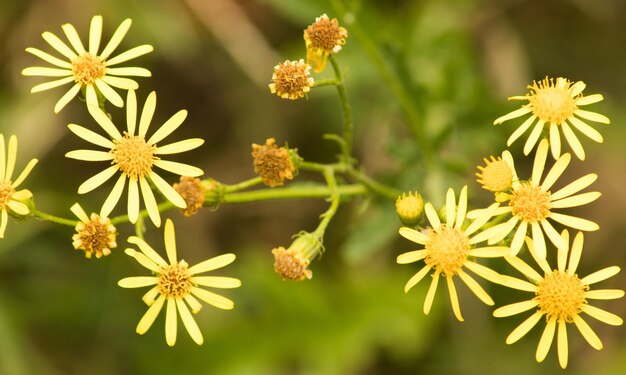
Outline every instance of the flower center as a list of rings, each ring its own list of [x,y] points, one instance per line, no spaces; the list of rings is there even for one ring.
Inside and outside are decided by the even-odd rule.
[[[157,287],[160,293],[167,298],[174,298],[178,299],[190,294],[192,287],[195,286],[192,280],[192,277],[188,270],[187,264],[184,261],[178,264],[170,265],[163,268],[159,276]]]
[[[12,196],[15,192],[14,187],[13,189],[11,181],[0,181],[0,210],[2,210],[6,208]]]
[[[95,80],[104,76],[105,74],[106,66],[100,57],[91,54],[87,52],[80,56],[79,56],[72,61],[72,71],[75,82],[79,83],[84,86],[94,84]]]
[[[581,283],[577,275],[570,275],[564,272],[558,271],[554,271],[546,276],[537,286],[537,292],[534,298],[539,304],[540,311],[545,314],[548,319],[555,318],[559,321],[572,322],[574,316],[580,313],[582,305],[586,303],[584,293],[590,288]]]
[[[563,78],[558,78],[555,86],[553,79],[546,78],[538,83],[533,81],[533,85],[528,87],[532,92],[528,97],[533,113],[539,118],[544,121],[550,123],[560,124],[572,115],[577,109],[575,102],[575,98],[571,97],[570,90],[571,82]]]
[[[512,185],[513,172],[507,163],[499,157],[497,160],[492,157],[491,161],[485,159],[486,163],[486,167],[478,167],[478,169],[482,171],[476,175],[479,177],[478,182],[482,184],[485,189],[494,192],[499,192],[507,190]]]
[[[513,191],[509,204],[512,209],[512,214],[529,223],[539,222],[545,219],[550,213],[551,206],[550,193],[543,191],[539,186],[535,186],[527,183]]]
[[[303,97],[306,92],[309,92],[314,82],[312,78],[310,78],[310,66],[302,60],[298,61],[286,61],[278,65],[274,68],[274,72],[270,86],[271,93],[276,93],[283,98],[296,99]]]
[[[438,230],[431,230],[429,236],[430,238],[424,247],[428,250],[428,254],[425,259],[425,263],[433,267],[442,272],[447,276],[453,276],[461,269],[467,258],[470,248],[468,238],[458,228],[451,228],[443,223]]]
[[[111,151],[113,155],[113,163],[117,164],[122,172],[131,178],[136,178],[147,175],[151,170],[155,158],[156,146],[148,145],[143,137],[135,136],[131,136],[127,132]]]
[[[340,47],[344,44],[347,36],[347,31],[343,28],[339,26],[337,19],[330,19],[325,15],[321,17],[318,17],[314,23],[308,26],[304,33],[304,38],[307,45],[314,49],[317,49],[327,54],[334,53],[337,46]]]
[[[108,219],[102,219],[99,215],[92,214],[91,220],[85,223],[81,221],[76,227],[77,233],[73,238],[74,242],[73,244],[76,249],[80,249],[85,251],[85,255],[89,258],[94,255],[98,258],[111,253],[110,249],[116,247],[116,231]]]

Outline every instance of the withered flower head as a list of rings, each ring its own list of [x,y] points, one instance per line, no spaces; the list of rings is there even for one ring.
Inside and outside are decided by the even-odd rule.
[[[255,173],[260,176],[265,184],[271,187],[282,186],[285,179],[293,179],[295,174],[297,174],[293,159],[292,152],[286,147],[278,147],[275,143],[275,138],[269,138],[264,145],[252,144],[252,154]]]

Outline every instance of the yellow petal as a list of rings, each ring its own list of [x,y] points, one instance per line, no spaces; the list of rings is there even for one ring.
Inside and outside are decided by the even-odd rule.
[[[195,287],[191,289],[193,294],[205,302],[218,308],[228,310],[232,309],[234,306],[234,302],[229,299],[219,295],[200,288]]]
[[[550,218],[566,226],[576,229],[586,231],[595,231],[599,229],[598,224],[592,221],[567,215],[551,212],[549,218]]]
[[[498,118],[494,121],[494,125],[497,125],[502,123],[508,120],[522,116],[532,111],[529,107],[524,106],[505,115]]]
[[[426,265],[410,278],[406,284],[405,283],[404,292],[406,293],[412,288],[420,282],[428,273],[432,268],[431,266]]]
[[[123,192],[125,186],[126,176],[122,173],[116,182],[116,183],[103,204],[100,212],[100,216],[104,217],[108,217],[118,203],[121,196]]]
[[[427,250],[423,249],[419,250],[407,252],[399,255],[396,260],[398,264],[406,264],[415,262],[421,260],[425,258],[427,254]]]
[[[113,165],[104,170],[85,181],[84,183],[79,186],[78,191],[79,194],[84,194],[90,192],[104,183],[108,180],[118,171],[119,167],[115,165]]]
[[[578,329],[585,339],[594,349],[599,350],[603,349],[603,344],[599,338],[587,323],[578,315],[574,315],[573,320]]]
[[[97,55],[98,49],[99,49],[102,32],[102,17],[99,15],[97,15],[92,18],[90,26],[89,37],[89,52],[94,55]]]
[[[79,137],[91,143],[105,148],[112,149],[115,147],[114,143],[102,136],[86,128],[79,125],[73,124],[68,124],[68,128],[75,134]]]
[[[102,60],[106,60],[110,55],[117,47],[127,32],[131,25],[132,21],[131,19],[125,19],[116,30],[111,38],[109,42],[101,52],[100,56]]]
[[[150,45],[140,45],[142,46],[135,47],[120,54],[113,58],[112,58],[105,62],[107,66],[112,66],[117,64],[122,63],[135,58],[153,51],[155,49]]]
[[[176,302],[183,324],[190,335],[196,344],[202,345],[203,341],[203,337],[201,332],[198,326],[186,305],[182,300],[177,299]]]
[[[557,342],[558,358],[560,366],[564,369],[567,367],[568,359],[568,346],[567,337],[566,322],[562,321],[558,321],[558,333]]]
[[[174,299],[169,298],[167,299],[166,322],[165,329],[166,341],[169,346],[174,346],[176,342],[177,334],[177,313],[176,304]]]
[[[241,282],[238,278],[215,276],[194,276],[193,280],[196,284],[207,287],[227,289],[236,288],[241,286]]]
[[[436,271],[433,276],[429,289],[427,293],[423,308],[424,314],[428,315],[431,309],[434,298],[436,291],[439,279],[440,273],[439,271]]]
[[[77,57],[77,54],[73,51],[62,41],[55,35],[49,32],[43,32],[42,36],[53,48],[66,57],[71,60]]]
[[[616,266],[611,266],[613,267],[608,267],[601,270],[595,272],[581,279],[580,282],[585,285],[589,285],[603,281],[615,275],[620,272],[620,267]]]
[[[399,234],[403,237],[411,241],[415,242],[419,244],[424,245],[429,241],[429,236],[421,232],[411,228],[405,227],[401,227],[399,230]]]
[[[490,306],[494,305],[494,301],[480,285],[476,280],[475,280],[468,274],[461,270],[460,269],[457,273],[460,278],[481,301],[486,304]]]
[[[545,122],[544,120],[539,119],[528,138],[524,146],[524,147],[523,151],[524,155],[528,155],[535,145],[540,136],[544,126]]]
[[[188,139],[170,144],[163,146],[158,147],[156,154],[159,155],[173,154],[180,153],[192,150],[204,144],[204,140],[199,138],[194,138],[192,139]]]
[[[59,59],[39,49],[30,47],[26,48],[26,52],[30,53],[40,58],[49,63],[58,67],[71,70],[72,69],[72,65],[70,62]],[[73,77],[70,78],[73,80]]]
[[[135,236],[131,236],[127,239],[129,243],[137,245],[143,254],[144,254],[153,262],[157,265],[161,267],[167,267],[167,262],[144,240]]]
[[[528,300],[524,301],[515,303],[500,307],[493,312],[493,317],[506,317],[516,315],[522,313],[538,306],[538,302],[535,300]]]
[[[604,323],[614,326],[619,326],[623,324],[623,319],[616,315],[606,311],[587,304],[583,304],[581,308],[583,312],[584,312],[596,319]]]
[[[585,161],[585,152],[579,140],[570,127],[565,121],[561,125],[565,138],[577,157],[581,160]]]
[[[73,25],[67,23],[62,25],[63,30],[70,43],[76,52],[80,55],[84,54],[86,52],[81,40],[76,30]]]
[[[439,218],[437,213],[430,202],[429,202],[425,204],[425,212],[428,219],[433,229],[437,230],[441,225]]]
[[[129,277],[122,279],[118,282],[118,286],[125,288],[137,288],[149,286],[156,285],[158,281],[158,277],[143,276],[138,277]]]
[[[449,188],[446,195],[445,214],[446,212],[446,223],[448,227],[452,227],[454,226],[455,216],[455,209],[456,207],[455,196],[454,192],[452,188]]]
[[[180,110],[164,123],[149,139],[147,143],[152,145],[156,144],[165,138],[178,128],[182,124],[186,118],[188,113],[186,110]]]
[[[551,318],[547,323],[539,342],[536,353],[536,358],[537,362],[542,362],[547,355],[554,337],[555,330],[556,326],[556,318]]]
[[[193,266],[188,269],[190,274],[194,275],[206,272],[220,268],[232,263],[236,258],[235,254],[230,253],[214,257],[197,264]]]
[[[73,86],[59,99],[55,105],[54,109],[54,113],[58,113],[77,95],[81,88],[81,85],[78,83]]]
[[[150,306],[147,311],[141,319],[136,328],[136,332],[141,335],[145,333],[151,326],[161,310],[165,300],[165,298],[162,294],[155,302],[155,303]]]
[[[580,191],[591,185],[598,178],[597,174],[591,173],[580,178],[571,183],[559,190],[551,194],[551,200],[554,201],[564,198],[571,195],[575,194]]]
[[[540,186],[543,191],[549,191],[553,185],[562,174],[565,170],[569,164],[571,160],[571,156],[568,152],[559,157],[546,176],[543,182]]]
[[[557,125],[555,123],[551,123],[549,127],[550,144],[552,153],[552,155],[555,160],[559,158],[561,153],[561,143],[560,136]]]
[[[458,298],[455,286],[453,281],[452,276],[447,276],[446,279],[449,291],[449,294],[452,307],[454,313],[456,318],[460,321],[464,321],[464,320],[461,314]]]
[[[161,223],[161,219],[158,207],[154,195],[148,182],[144,177],[140,177],[139,182],[141,193],[143,197],[144,203],[149,216],[153,223],[156,227],[160,227]]]
[[[524,132],[526,132],[537,118],[536,115],[533,115],[530,117],[521,124],[511,135],[508,139],[507,142],[507,146],[511,146],[511,144],[515,142]]]
[[[138,135],[145,138],[147,132],[151,121],[153,117],[156,107],[156,92],[152,91],[146,99],[140,118]]]
[[[506,339],[506,343],[510,345],[516,342],[532,329],[537,323],[543,315],[541,312],[537,311],[523,322],[517,327],[512,331]]]

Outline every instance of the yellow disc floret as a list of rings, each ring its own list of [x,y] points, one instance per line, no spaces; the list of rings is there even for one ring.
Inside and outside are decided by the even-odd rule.
[[[15,190],[12,186],[12,185],[11,181],[0,181],[0,210],[2,210],[6,208],[11,198],[15,192]]]
[[[162,268],[158,277],[157,287],[159,292],[167,298],[171,298],[180,299],[190,294],[193,287],[195,286],[192,280],[192,276],[188,269],[188,265],[184,260],[179,263],[166,266]]]
[[[535,81],[532,85],[528,86],[531,92],[527,96],[533,113],[540,119],[548,123],[560,124],[573,115],[577,109],[576,102],[576,98],[571,96],[570,90],[571,82],[564,78],[557,78],[555,85],[554,79],[546,78],[538,83]]]
[[[447,276],[453,276],[461,269],[467,258],[470,248],[469,241],[466,235],[462,233],[459,229],[442,224],[437,230],[432,230],[429,234],[429,241],[424,245],[427,251],[427,255],[425,259],[425,263],[430,266],[441,272]]]
[[[577,275],[571,275],[565,272],[555,270],[550,274],[546,275],[542,281],[537,286],[537,291],[534,299],[538,302],[538,306],[541,312],[546,315],[547,320],[555,318],[560,322],[565,322],[569,323],[573,322],[573,318],[580,313],[583,305],[587,303],[585,296],[585,292],[590,288],[586,285],[582,284]]]
[[[314,84],[314,79],[310,75],[310,65],[304,62],[301,58],[299,61],[286,61],[275,66],[272,81],[269,85],[270,91],[285,99],[295,100],[304,97],[306,93],[310,91]]]
[[[529,223],[540,222],[549,216],[551,207],[550,193],[542,190],[539,186],[537,186],[526,183],[521,185],[513,191],[508,205],[512,208],[512,214]]]
[[[105,77],[106,67],[101,58],[86,52],[73,60],[71,64],[72,66],[72,72],[75,82],[84,86],[93,85],[97,78]]]
[[[111,151],[113,155],[113,163],[118,165],[121,171],[131,178],[136,178],[147,175],[151,171],[155,158],[156,147],[152,145],[148,145],[143,137],[137,136],[132,136],[126,133],[123,138],[119,141]]]
[[[497,159],[491,156],[490,159],[484,158],[485,166],[477,166],[481,173],[476,173],[477,179],[484,189],[494,192],[500,192],[508,190],[511,186],[513,181],[513,172],[511,168],[502,158],[498,157]]]
[[[72,239],[74,248],[78,250],[84,250],[86,258],[90,258],[94,255],[97,258],[111,254],[111,249],[117,247],[116,240],[117,231],[108,218],[103,218],[93,212],[88,222],[79,222],[76,226],[77,233],[73,235]]]

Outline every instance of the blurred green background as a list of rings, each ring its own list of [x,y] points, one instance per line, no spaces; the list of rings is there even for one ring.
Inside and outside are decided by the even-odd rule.
[[[626,76],[626,2],[618,0],[565,0],[543,1],[504,0],[440,1],[394,0],[211,0],[159,1],[1,0],[0,11],[0,132],[19,136],[18,169],[34,156],[41,161],[26,182],[41,210],[71,218],[69,208],[77,199],[87,211],[98,211],[110,185],[77,198],[77,185],[101,169],[100,163],[84,163],[64,158],[66,151],[87,146],[66,130],[67,123],[94,124],[79,100],[72,101],[58,116],[51,111],[63,88],[30,95],[30,87],[46,80],[20,76],[24,67],[42,64],[23,50],[30,46],[50,50],[40,35],[45,30],[62,36],[61,24],[71,22],[85,41],[90,20],[94,14],[104,15],[104,42],[126,17],[134,22],[119,51],[148,42],[156,51],[132,62],[153,71],[150,79],[138,79],[140,106],[150,91],[157,90],[158,102],[154,123],[162,122],[181,108],[189,109],[189,117],[172,138],[203,137],[206,145],[177,159],[202,167],[208,176],[229,184],[253,177],[249,146],[271,137],[297,148],[306,160],[332,162],[338,150],[321,135],[340,131],[340,110],[333,87],[314,89],[307,100],[285,101],[269,94],[268,85],[275,63],[305,57],[302,30],[323,12],[338,19],[350,34],[347,45],[336,58],[344,70],[355,119],[356,153],[367,172],[404,190],[417,190],[438,206],[447,188],[469,185],[472,206],[482,207],[490,198],[474,181],[475,166],[486,156],[500,153],[516,121],[494,128],[492,120],[518,107],[505,97],[526,93],[526,85],[545,76],[562,76],[587,83],[586,94],[602,93],[606,100],[589,108],[611,117],[612,126],[598,126],[606,141],[601,145],[583,139],[588,161],[573,161],[560,183],[564,184],[589,172],[599,173],[594,188],[604,194],[597,202],[574,212],[599,222],[601,231],[587,235],[580,272],[581,276],[607,266],[626,264],[625,128]],[[134,228],[119,225],[118,250],[98,261],[86,259],[71,247],[72,228],[32,220],[20,225],[11,219],[5,239],[0,242],[0,374],[414,374],[559,374],[554,345],[544,364],[536,364],[534,354],[541,330],[537,328],[512,347],[503,340],[525,315],[499,320],[464,287],[459,290],[465,323],[457,322],[450,311],[446,288],[441,286],[432,313],[427,317],[421,313],[427,282],[404,294],[403,285],[418,267],[395,265],[396,255],[416,247],[396,234],[399,226],[391,203],[372,198],[343,205],[326,234],[324,257],[312,264],[313,280],[299,283],[283,282],[272,270],[271,248],[289,245],[293,233],[314,229],[326,202],[305,200],[225,206],[186,219],[176,211],[166,213],[175,220],[179,254],[192,264],[223,252],[236,252],[238,260],[219,274],[241,278],[244,287],[222,293],[237,302],[234,311],[223,311],[206,306],[196,317],[206,340],[203,346],[196,346],[181,327],[175,348],[166,347],[162,316],[144,337],[133,332],[146,307],[140,300],[144,290],[125,290],[115,286],[118,279],[146,272],[120,251]],[[626,328],[610,327],[589,318],[590,324],[604,342],[605,350],[595,352],[572,326],[569,330],[570,360],[568,374],[626,374]],[[389,71],[410,101],[410,109],[437,157],[425,162],[395,91],[384,79]],[[487,285],[498,306],[529,296]],[[625,301],[599,301],[595,305],[624,317]],[[626,275],[620,274],[599,286],[625,289]],[[162,231],[150,228],[147,239],[161,252]],[[522,140],[512,147],[513,155],[521,155]],[[114,117],[123,118],[125,112],[111,108]],[[528,160],[522,159],[519,168],[529,170]],[[330,77],[330,69],[315,78]],[[302,179],[318,178],[304,173]]]

